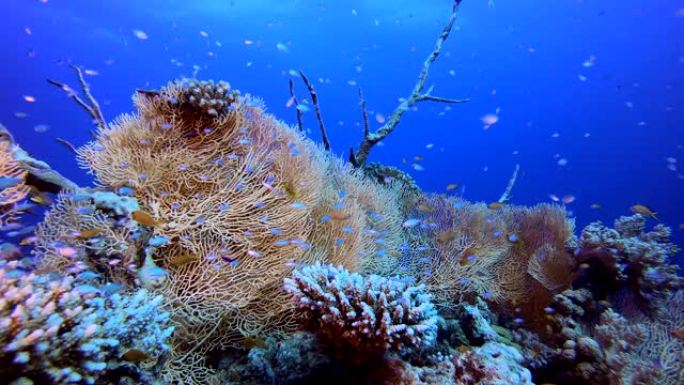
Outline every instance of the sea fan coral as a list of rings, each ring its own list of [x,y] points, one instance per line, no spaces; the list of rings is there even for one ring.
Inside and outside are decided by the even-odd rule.
[[[79,163],[95,174],[98,183],[107,188],[132,191],[146,219],[141,225],[151,239],[164,240],[163,244],[144,257],[156,268],[167,273],[159,291],[172,303],[172,321],[178,326],[174,338],[175,353],[193,355],[240,342],[243,337],[294,329],[293,306],[281,289],[282,281],[296,264],[329,261],[355,271],[369,265],[363,261],[387,256],[399,249],[401,220],[392,203],[397,197],[396,191],[368,180],[322,151],[296,131],[264,113],[259,100],[234,93],[225,101],[226,108],[213,115],[189,100],[192,92],[187,82],[173,82],[159,92],[141,92],[134,98],[139,115],[126,115],[98,131],[97,139],[78,150]]]
[[[29,192],[29,188],[24,183],[27,173],[17,165],[11,148],[12,144],[7,141],[0,141],[0,177],[17,181],[11,185],[4,188],[0,189],[0,226],[15,221],[17,213],[13,206],[16,203],[26,198]]]
[[[293,272],[293,278],[285,278],[285,290],[293,295],[299,309],[305,312],[304,316],[313,323],[314,330],[333,344],[343,349],[351,349],[355,352],[368,355],[374,355],[389,351],[402,352],[431,345],[436,338],[438,315],[424,286],[411,286],[399,279],[389,279],[374,275],[364,277],[356,273],[351,273],[342,268],[317,263]]]
[[[3,348],[0,354],[0,373],[5,384],[19,379],[21,383],[92,384],[113,375],[113,370],[123,365],[128,365],[125,360],[126,354],[132,350],[151,358],[162,356],[168,349],[166,342],[174,330],[168,326],[169,314],[159,310],[164,298],[160,296],[154,297],[142,289],[129,296],[116,294],[106,297],[101,290],[86,283],[76,281],[73,276],[55,277],[25,273],[17,269],[16,261],[0,265],[0,338]]]
[[[91,269],[104,274],[109,280],[129,286],[133,285],[138,267],[142,265],[141,252],[144,238],[138,223],[129,219],[128,215],[139,208],[134,198],[122,197],[112,193],[94,192],[83,190],[76,193],[61,193],[36,230],[37,239],[33,251],[38,260],[38,268],[40,272],[65,271],[78,263],[87,264]]]

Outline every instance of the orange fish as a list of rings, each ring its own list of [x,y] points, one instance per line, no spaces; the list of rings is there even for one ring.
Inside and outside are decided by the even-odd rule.
[[[675,329],[671,331],[671,334],[672,336],[684,341],[684,328],[678,328],[680,329]]]
[[[332,220],[340,221],[349,219],[351,216],[351,214],[340,212],[333,212],[329,214]]]
[[[489,208],[493,210],[497,210],[503,208],[504,206],[504,204],[500,202],[493,202],[489,204],[488,207]]]
[[[658,219],[656,215],[656,213],[646,206],[641,204],[636,204],[632,206],[631,205],[630,210],[633,212],[644,216],[649,218]]]
[[[416,161],[421,161],[425,158],[423,156],[417,155],[412,158]]]
[[[133,212],[132,212],[131,216],[133,220],[145,226],[151,227],[158,226],[160,223],[153,218],[150,214],[142,210],[137,210]]]
[[[451,183],[446,186],[446,191],[451,191],[457,188],[460,185],[457,183]]]
[[[456,238],[456,234],[457,235],[455,231],[445,231],[438,234],[436,238],[438,242],[443,243],[447,243],[452,241]]]
[[[46,194],[44,193],[40,193],[30,197],[30,201],[31,201],[40,205],[48,206],[53,204],[53,200]]]
[[[179,267],[185,265],[189,263],[194,262],[199,260],[198,256],[194,254],[180,254],[182,255],[177,255],[170,258],[169,263],[174,266]]]
[[[243,342],[244,347],[248,350],[249,350],[255,347],[261,348],[265,348],[267,347],[267,343],[262,339],[258,337],[246,336]]]
[[[76,238],[83,240],[86,240],[97,236],[102,233],[102,229],[98,228],[91,228],[93,229],[89,229],[80,231],[76,234]]]
[[[139,362],[147,360],[149,357],[147,354],[139,350],[135,349],[130,349],[122,355],[122,357],[125,361],[132,362]]]
[[[433,208],[428,205],[424,203],[422,203],[417,206],[417,210],[422,213],[431,214],[432,214],[436,211]]]

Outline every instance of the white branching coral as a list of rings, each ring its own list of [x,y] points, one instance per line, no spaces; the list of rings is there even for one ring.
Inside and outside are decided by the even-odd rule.
[[[106,295],[96,287],[79,281],[73,276],[57,277],[21,272],[16,261],[0,265],[0,370],[5,384],[14,381],[24,384],[94,384],[119,366],[127,364],[126,360],[137,355],[138,359],[159,357],[169,349],[166,343],[174,328],[169,326],[169,314],[159,310],[164,298],[160,296],[153,297],[144,290],[140,290],[131,295]]]
[[[431,345],[436,340],[438,316],[430,296],[423,285],[411,286],[403,280],[372,275],[365,277],[356,273],[351,273],[342,268],[317,263],[294,271],[292,278],[285,279],[285,290],[294,296],[299,308],[312,323],[316,331],[332,342],[363,353],[374,354],[389,351],[401,352]]]

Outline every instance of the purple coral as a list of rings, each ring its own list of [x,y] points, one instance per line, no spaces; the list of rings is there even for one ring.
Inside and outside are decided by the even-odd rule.
[[[294,271],[292,279],[285,279],[285,290],[294,296],[299,308],[311,322],[315,330],[334,345],[369,354],[381,354],[387,351],[403,352],[431,345],[436,340],[438,316],[430,296],[423,285],[411,286],[403,280],[372,275],[366,277],[337,267],[317,263]]]

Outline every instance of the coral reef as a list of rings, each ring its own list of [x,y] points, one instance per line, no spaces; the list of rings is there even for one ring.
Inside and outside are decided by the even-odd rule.
[[[458,355],[454,358],[455,374],[455,385],[504,385],[508,384],[525,385],[532,385],[531,375],[529,371],[522,366],[523,357],[516,349],[510,346],[495,342],[488,342],[483,345]]]
[[[661,307],[672,291],[684,287],[684,278],[677,275],[678,266],[670,263],[670,259],[678,252],[678,247],[668,241],[672,230],[659,223],[650,232],[645,231],[646,217],[637,214],[629,217],[621,217],[615,221],[614,230],[604,226],[599,222],[595,222],[584,228],[581,234],[576,255],[577,260],[587,265],[584,274],[588,282],[596,282],[591,288],[599,299],[626,289],[642,310],[649,311]]]
[[[169,349],[166,343],[174,328],[169,326],[169,314],[160,310],[163,300],[160,296],[153,297],[143,289],[129,295],[106,295],[101,289],[86,282],[80,281],[73,276],[53,277],[24,272],[18,269],[17,261],[0,265],[0,338],[3,347],[0,353],[0,372],[5,383],[16,381],[17,384],[92,384],[105,379],[115,377],[122,367],[131,366],[130,360],[134,362],[159,358]]]
[[[311,321],[313,329],[332,344],[339,345],[344,352],[352,352],[357,357],[362,354],[374,356],[388,351],[403,352],[428,346],[434,343],[437,333],[438,314],[423,286],[411,286],[402,280],[372,275],[367,277],[328,265],[316,264],[293,271],[293,278],[285,278],[285,290],[292,295],[306,318]]]
[[[101,209],[93,192],[92,198],[75,203],[67,197],[59,199],[54,213],[41,228],[38,254],[46,266],[64,268],[65,261],[51,249],[64,244],[79,250],[79,259],[108,279],[129,286],[142,285],[164,295],[170,305],[174,326],[174,362],[194,362],[210,350],[239,345],[244,338],[295,330],[294,305],[281,289],[282,281],[297,264],[324,261],[344,266],[352,271],[380,269],[402,242],[398,185],[381,186],[321,150],[296,131],[264,113],[259,100],[232,92],[223,100],[226,106],[214,115],[189,99],[196,91],[188,88],[192,81],[173,82],[158,92],[139,92],[134,99],[140,115],[120,117],[116,122],[98,130],[96,140],[78,149],[78,161],[95,175],[100,188],[135,198],[138,211]],[[108,226],[102,237],[74,242],[69,237],[73,232]],[[203,93],[209,88],[227,88],[220,84],[205,83]]]

